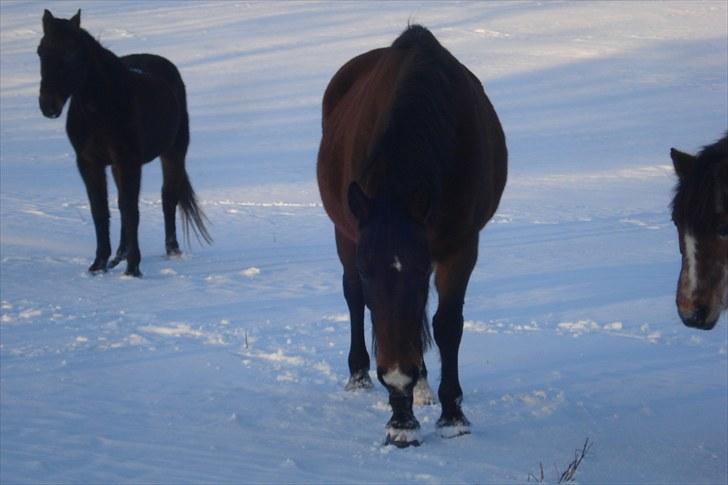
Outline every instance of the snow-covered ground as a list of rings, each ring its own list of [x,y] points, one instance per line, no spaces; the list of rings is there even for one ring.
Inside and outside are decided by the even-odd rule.
[[[47,3],[0,2],[0,482],[287,482],[523,483],[543,462],[547,481],[555,481],[587,437],[595,444],[576,473],[581,483],[725,483],[728,479],[728,327],[725,316],[712,333],[689,330],[678,321],[673,302],[680,256],[668,209],[674,179],[668,157],[671,145],[691,152],[718,138],[728,127],[728,3],[714,2],[373,3],[108,1]],[[411,20],[425,25],[482,80],[507,132],[511,176],[498,214],[482,234],[480,258],[467,294],[460,364],[465,411],[473,424],[472,435],[445,441],[435,434],[438,406],[415,409],[425,434],[422,447],[400,450],[382,446],[388,411],[385,390],[345,393],[349,331],[331,225],[321,208],[314,176],[320,129],[320,100],[327,82],[342,63],[362,51],[389,44]],[[158,162],[144,169],[140,233],[143,279],[123,278],[122,268],[94,278],[85,273],[96,247],[87,200],[61,120],[43,119],[37,105],[39,70],[35,49],[41,35],[41,14],[45,7],[66,18],[82,7],[82,25],[118,54],[146,51],[166,55],[179,66],[188,88],[192,135],[187,170],[212,223],[213,247],[190,246],[181,260],[165,259]],[[435,349],[427,355],[433,388],[438,384],[438,357]],[[118,211],[112,208],[112,242],[118,239]]]

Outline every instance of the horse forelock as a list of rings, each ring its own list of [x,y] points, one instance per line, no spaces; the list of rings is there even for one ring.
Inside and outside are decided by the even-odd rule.
[[[694,165],[688,175],[680,178],[676,186],[672,204],[673,218],[677,224],[687,228],[697,236],[701,236],[715,231],[719,223],[719,217],[728,207],[728,148],[728,136],[713,144],[704,148],[695,160]]]

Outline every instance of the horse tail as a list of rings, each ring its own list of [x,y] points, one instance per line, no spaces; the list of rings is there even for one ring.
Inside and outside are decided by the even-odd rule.
[[[185,240],[189,243],[191,230],[193,232],[197,240],[209,244],[213,241],[205,225],[209,220],[200,207],[197,200],[196,195],[191,185],[185,170],[177,188],[178,203],[181,210],[181,216]]]
[[[193,232],[198,242],[211,244],[213,240],[205,225],[210,221],[199,206],[196,195],[192,187],[187,172],[182,164],[182,173],[177,186],[177,192],[178,204],[181,210],[184,236],[189,245],[190,232]],[[189,125],[189,118],[186,99],[186,88],[178,70],[172,65],[177,79],[178,99],[181,112],[180,125],[175,144],[178,149],[184,148],[185,153],[190,140]]]

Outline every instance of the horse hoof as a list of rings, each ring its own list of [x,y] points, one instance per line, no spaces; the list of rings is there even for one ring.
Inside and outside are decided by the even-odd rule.
[[[109,269],[112,269],[116,267],[119,263],[125,259],[126,258],[117,256],[111,260],[108,266]]]
[[[429,405],[434,405],[436,401],[434,394],[431,389],[426,379],[427,378],[420,378],[417,382],[413,390],[413,401],[414,405],[422,406]]]
[[[107,272],[108,267],[105,261],[104,262],[100,262],[97,260],[88,268],[88,272],[92,274],[96,274],[103,273]]]
[[[141,271],[137,268],[135,269],[127,269],[123,275],[137,278],[141,278],[143,276],[142,275]]]
[[[436,426],[441,437],[448,439],[469,434],[471,433],[469,421],[464,416],[457,418],[449,418],[451,419],[440,418],[437,423]]]
[[[182,256],[182,251],[177,247],[168,247],[166,250],[167,257],[170,259],[177,259]]]
[[[415,429],[402,429],[389,427],[387,430],[387,434],[384,445],[386,446],[391,445],[401,449],[411,446],[417,447],[421,445],[421,440],[419,432],[419,428]]]
[[[372,388],[373,384],[369,375],[367,371],[360,371],[350,377],[345,387],[345,391],[350,391],[367,390]]]

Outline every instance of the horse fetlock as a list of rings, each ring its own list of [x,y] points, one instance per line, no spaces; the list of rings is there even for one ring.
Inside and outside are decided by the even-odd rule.
[[[352,391],[372,389],[373,385],[367,369],[352,373],[345,387],[345,391]]]

